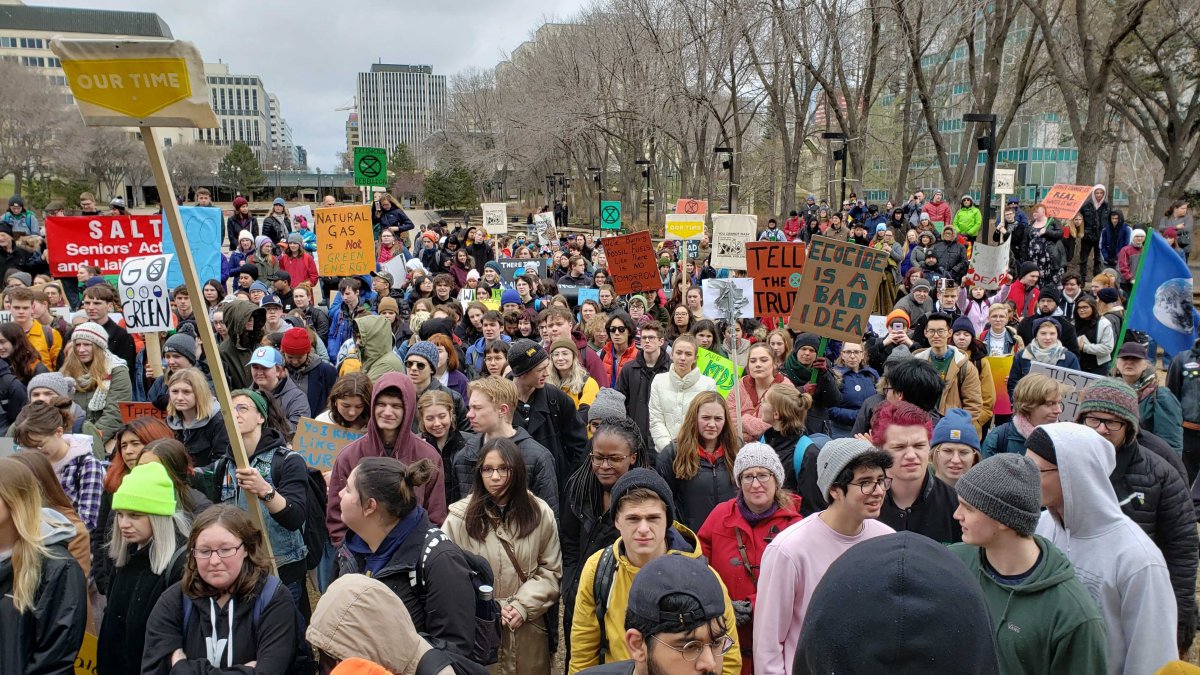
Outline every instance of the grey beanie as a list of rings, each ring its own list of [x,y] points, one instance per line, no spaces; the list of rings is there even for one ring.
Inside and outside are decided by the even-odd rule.
[[[841,471],[856,457],[863,454],[875,451],[874,447],[865,441],[854,438],[844,438],[828,441],[820,451],[817,460],[817,484],[822,496],[828,499],[829,488]]]
[[[669,486],[663,478],[654,470],[639,467],[631,469],[619,478],[611,489],[610,499],[614,515],[618,504],[623,496],[630,491],[637,488],[645,488],[655,492],[665,504],[668,527],[675,521],[673,494]]]
[[[195,338],[185,334],[177,332],[166,340],[163,349],[165,354],[172,352],[184,356],[192,365],[196,365],[197,359]]]
[[[599,420],[622,419],[628,417],[625,405],[626,399],[625,395],[615,389],[607,388],[602,388],[597,393],[589,409],[587,417],[589,423]]]
[[[776,478],[776,489],[784,487],[785,477],[784,467],[774,449],[769,445],[759,442],[750,442],[737,451],[734,467],[734,482],[740,484],[740,478],[743,472],[751,468],[763,468],[771,472]]]
[[[885,361],[885,373],[887,367],[894,364],[913,358],[911,350],[905,345],[899,344],[894,347],[888,356]]]
[[[432,343],[427,341],[421,341],[412,345],[407,352],[407,356],[420,356],[428,361],[432,369],[436,370],[439,363],[439,353],[436,346]]]
[[[30,393],[37,388],[45,388],[50,389],[64,398],[71,398],[75,392],[76,386],[75,380],[58,372],[52,371],[36,375],[30,380],[27,386],[27,392]]]
[[[1024,455],[1009,453],[1001,453],[984,460],[967,471],[959,480],[955,486],[960,499],[996,521],[1025,536],[1032,535],[1039,521],[1041,504],[1040,477],[1036,465]]]
[[[288,235],[287,239],[287,243],[295,243],[300,244],[302,247],[304,243],[303,237],[299,232],[295,232]]]

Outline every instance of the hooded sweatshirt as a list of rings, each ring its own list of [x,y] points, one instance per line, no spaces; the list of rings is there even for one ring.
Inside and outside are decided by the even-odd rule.
[[[0,553],[0,639],[0,673],[70,673],[83,639],[87,613],[87,583],[80,567],[67,552],[67,545],[76,535],[75,528],[64,515],[43,507],[40,528],[43,543],[50,551],[50,556],[43,558],[39,581],[32,608],[19,614],[14,606],[12,595],[15,580],[11,552]]]
[[[91,436],[80,434],[67,434],[62,437],[68,444],[68,449],[63,458],[53,463],[54,470],[64,491],[90,533],[96,528],[103,492],[104,466],[93,454],[94,445]]]
[[[1122,512],[1109,478],[1117,463],[1114,447],[1088,427],[1070,423],[1056,423],[1041,426],[1054,442],[1063,501],[1061,520],[1048,510],[1043,511],[1036,531],[1064,552],[1075,568],[1075,574],[1099,606],[1108,629],[1108,672],[1113,675],[1124,673],[1151,673],[1178,656],[1176,644],[1176,603],[1164,557],[1152,540]]]
[[[1011,586],[997,580],[986,561],[984,550],[977,546],[959,543],[948,548],[960,558],[980,584],[991,615],[997,646],[997,655],[1002,673],[1050,674],[1055,673],[1101,673],[1106,671],[1107,651],[1105,623],[1096,604],[1075,576],[1075,570],[1062,552],[1048,541],[1034,535],[1040,552],[1037,564],[1023,580]]]
[[[411,380],[404,373],[388,372],[375,382],[368,412],[371,416],[365,435],[346,446],[337,456],[330,480],[326,519],[331,541],[336,548],[342,543],[346,530],[341,515],[340,494],[352,469],[365,457],[393,457],[407,464],[425,458],[433,462],[437,470],[433,479],[419,490],[417,495],[418,503],[428,511],[430,520],[438,526],[446,519],[447,507],[444,484],[445,476],[440,453],[410,430],[416,413],[416,394]],[[403,401],[403,417],[398,428],[397,438],[391,448],[385,445],[372,412],[378,397],[385,392],[394,395],[399,394]]]
[[[238,299],[226,306],[223,316],[225,324],[229,327],[230,338],[221,342],[218,349],[230,390],[252,387],[253,383],[251,368],[249,362],[253,351],[261,341],[263,324],[265,324],[265,310],[254,306],[248,301]],[[244,327],[253,318],[253,329],[247,332]]]
[[[375,315],[367,315],[353,319],[359,331],[360,340],[357,345],[363,370],[374,382],[388,372],[406,373],[403,363],[393,350],[393,334],[389,323],[386,318]]]

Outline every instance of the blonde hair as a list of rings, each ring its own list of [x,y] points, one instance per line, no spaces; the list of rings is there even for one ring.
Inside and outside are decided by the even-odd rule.
[[[734,459],[737,451],[741,446],[741,441],[734,432],[734,426],[727,411],[724,399],[716,391],[705,391],[698,394],[689,405],[675,443],[675,455],[672,465],[673,472],[679,480],[690,480],[699,474],[699,450],[701,446],[698,421],[701,407],[708,404],[719,404],[726,419],[718,439],[717,446],[723,450],[724,458],[730,478],[734,480]]]
[[[74,348],[75,341],[71,341],[68,346],[60,372],[64,375],[73,378],[77,384],[76,391],[84,393],[92,392],[105,385],[108,375],[106,349],[89,342],[93,349],[93,357],[91,363],[86,366],[81,362]],[[82,383],[90,379],[86,387]],[[84,378],[85,373],[89,378]]]
[[[167,516],[152,514],[141,514],[149,517],[151,528],[151,536],[149,556],[151,571],[160,575],[166,573],[178,547],[176,543],[176,533],[181,534],[185,539],[190,535],[191,524],[189,516],[181,511],[176,511],[173,515]],[[113,526],[108,544],[108,554],[118,569],[128,564],[131,545],[123,538],[119,527]],[[117,512],[114,511],[114,526]]]
[[[1020,379],[1014,390],[1012,401],[1015,413],[1026,417],[1036,407],[1045,403],[1054,396],[1064,396],[1067,388],[1049,376],[1038,374],[1030,374]]]
[[[199,370],[193,367],[188,367],[173,373],[168,382],[167,389],[169,394],[170,387],[178,383],[187,384],[192,390],[195,401],[196,416],[198,420],[209,419],[213,414],[212,398],[207,384],[207,380]],[[167,416],[179,416],[179,411],[175,409],[172,401],[168,395]]]
[[[778,365],[784,361],[788,355],[792,353],[794,345],[793,339],[789,331],[785,328],[777,328],[770,332],[762,342],[769,346],[771,336],[779,336],[782,340],[785,346],[783,355],[776,358],[772,349],[772,356],[776,361]]]
[[[0,501],[4,502],[18,536],[12,550],[13,583],[11,595],[14,607],[19,614],[33,610],[41,580],[42,560],[54,556],[46,546],[41,532],[42,512],[42,496],[40,487],[32,470],[17,460],[10,458],[0,458]]]
[[[422,433],[426,433],[423,418],[425,411],[431,407],[442,406],[446,408],[449,413],[451,429],[456,429],[454,402],[452,397],[448,392],[440,390],[429,390],[424,393],[418,398],[417,407],[417,420],[419,429]]]
[[[807,415],[813,404],[812,396],[782,384],[775,384],[768,388],[763,397],[779,417],[784,433],[788,435],[803,434],[805,430]]]
[[[515,384],[510,380],[496,376],[489,376],[469,382],[468,389],[468,397],[477,392],[488,397],[492,404],[498,408],[503,405],[507,405],[509,410],[506,420],[512,420],[518,398],[518,394]]]
[[[590,376],[588,372],[580,363],[578,356],[573,354],[572,363],[566,376],[561,376],[551,359],[551,366],[547,374],[547,382],[563,390],[577,396],[581,394]],[[566,349],[560,345],[559,349]],[[551,352],[556,351],[551,348]]]

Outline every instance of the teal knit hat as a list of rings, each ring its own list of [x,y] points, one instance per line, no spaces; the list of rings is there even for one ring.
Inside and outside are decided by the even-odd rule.
[[[1110,414],[1125,422],[1136,436],[1139,430],[1139,403],[1137,393],[1123,381],[1111,378],[1108,378],[1094,382],[1086,387],[1081,395],[1076,420],[1080,423],[1087,414],[1097,412]]]
[[[130,511],[154,515],[172,516],[176,509],[176,501],[174,485],[162,464],[156,462],[137,466],[123,478],[122,482],[112,499],[112,511]]]

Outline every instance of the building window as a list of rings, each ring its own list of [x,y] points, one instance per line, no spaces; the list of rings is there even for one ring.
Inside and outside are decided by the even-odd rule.
[[[8,37],[0,37],[0,48],[16,48],[18,43],[16,38]]]

